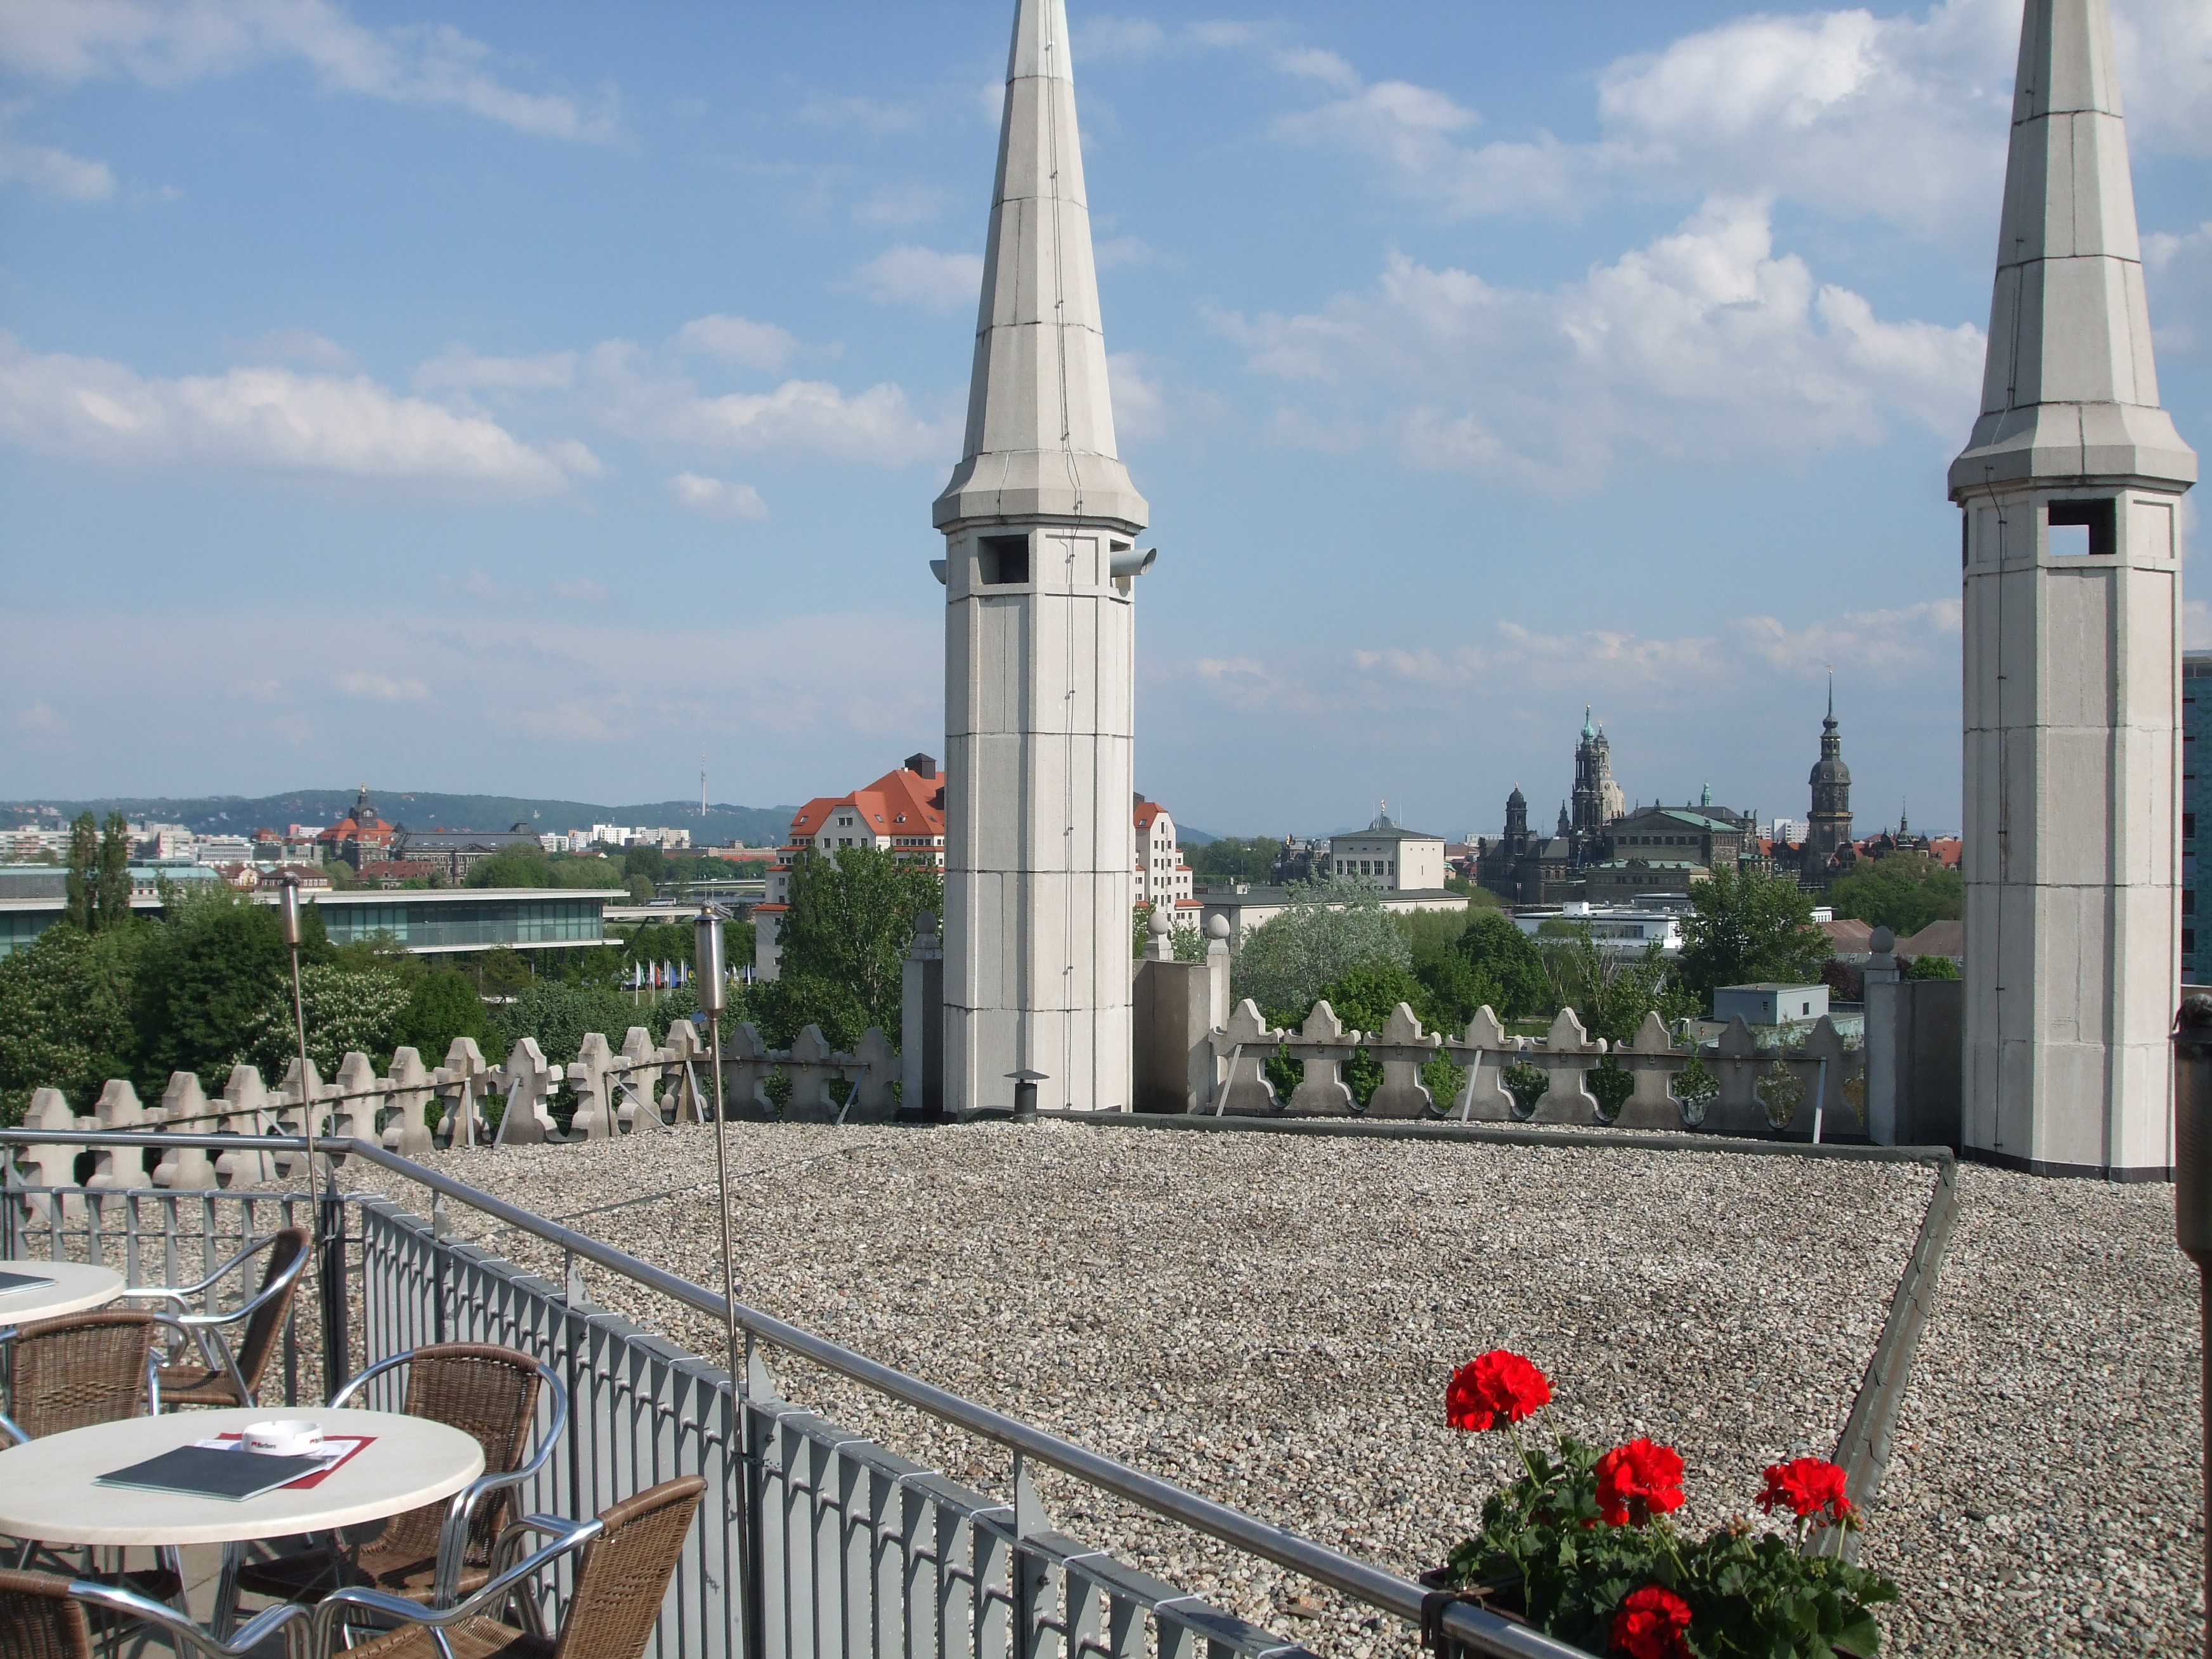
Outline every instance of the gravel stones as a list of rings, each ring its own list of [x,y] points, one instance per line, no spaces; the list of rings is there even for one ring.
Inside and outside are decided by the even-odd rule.
[[[2195,1269],[2176,1250],[2172,1187],[2049,1180],[1966,1164],[1960,1171],[1960,1212],[1902,1409],[1868,1559],[1899,1580],[1901,1601],[1884,1617],[1898,1654],[2196,1653],[2203,1644],[2198,1288]]]
[[[917,1129],[732,1124],[729,1131],[740,1299],[860,1352],[1408,1577],[1434,1565],[1478,1523],[1480,1498],[1505,1473],[1507,1442],[1445,1430],[1440,1401],[1452,1367],[1494,1345],[1525,1352],[1552,1376],[1558,1401],[1545,1418],[1603,1445],[1643,1433],[1676,1445],[1687,1461],[1686,1525],[1700,1529],[1748,1508],[1767,1462],[1834,1449],[1933,1185],[1925,1166],[1712,1153],[1242,1134],[1190,1135],[1048,1121]],[[705,1284],[718,1279],[712,1136],[691,1127],[620,1142],[440,1155],[447,1171]],[[1042,1492],[1061,1528],[1260,1623],[1349,1659],[1414,1645],[1396,1621],[1047,1472]],[[785,1360],[779,1376],[787,1396],[982,1491],[1006,1492],[1005,1455],[835,1376]],[[705,1356],[722,1352],[718,1322],[593,1271],[594,1298]],[[449,1206],[460,1235],[558,1279],[558,1253]],[[359,1176],[420,1211],[421,1189],[365,1167]],[[1898,1571],[1887,1534],[1875,1534],[1868,1564]]]

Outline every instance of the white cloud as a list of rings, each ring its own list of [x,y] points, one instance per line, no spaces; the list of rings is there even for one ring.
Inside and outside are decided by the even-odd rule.
[[[976,303],[981,289],[983,264],[981,254],[945,252],[911,245],[899,245],[860,265],[854,274],[855,284],[865,295],[879,302],[909,303],[939,311]]]
[[[520,91],[490,70],[491,49],[447,25],[404,25],[374,31],[355,21],[331,0],[11,0],[0,12],[0,65],[26,76],[64,84],[122,76],[159,86],[239,71],[266,60],[297,59],[311,66],[325,88],[399,101],[454,106],[522,132],[568,139],[605,141],[616,136],[617,120],[611,94],[587,109],[565,95]]]
[[[1468,141],[1480,118],[1443,91],[1397,80],[1370,85],[1330,54],[1288,51],[1250,30],[1224,37],[1219,44],[1258,49],[1283,74],[1328,80],[1343,95],[1277,124],[1284,137],[1336,146],[1377,161],[1401,188],[1455,216],[1516,211],[1581,212],[1616,184],[1790,198],[1839,216],[1881,217],[1930,238],[1979,247],[1996,218],[2020,27],[2021,0],[1942,0],[1916,15],[1879,16],[1863,9],[1746,15],[1609,64],[1598,78],[1599,139],[1566,143],[1547,133],[1474,145]],[[2199,0],[2121,0],[2114,23],[2133,143],[2191,155],[2212,154],[2212,9]]]
[[[410,379],[417,390],[428,392],[485,391],[504,392],[537,392],[565,388],[574,383],[578,358],[574,351],[520,356],[483,356],[456,343],[416,368]]]
[[[690,510],[708,517],[735,520],[766,520],[770,511],[755,487],[746,483],[734,483],[687,471],[666,478],[664,484],[672,501]]]
[[[114,193],[114,174],[105,162],[80,157],[58,148],[19,143],[0,131],[0,182],[13,181],[70,199],[87,202],[105,200]]]
[[[1150,19],[1099,15],[1085,16],[1074,31],[1074,58],[1079,67],[1087,62],[1149,57],[1161,51],[1166,41],[1165,33],[1158,23]]]
[[[1720,464],[1751,456],[1800,459],[1826,444],[1879,442],[1899,416],[1952,440],[1969,424],[1984,353],[1978,330],[1880,319],[1856,293],[1818,283],[1801,258],[1775,254],[1766,207],[1758,201],[1715,200],[1675,230],[1565,287],[1547,291],[1500,289],[1463,270],[1434,270],[1395,254],[1373,290],[1339,296],[1316,313],[1219,319],[1223,330],[1248,345],[1254,370],[1311,388],[1322,410],[1294,405],[1277,417],[1279,437],[1340,451],[1387,439],[1413,465],[1472,474],[1562,495],[1595,487],[1625,460]]]
[[[331,372],[343,372],[357,367],[353,354],[335,341],[305,327],[287,327],[270,331],[252,340],[224,343],[227,349],[240,360],[258,364],[288,364],[294,367]]]
[[[411,678],[401,678],[365,672],[348,672],[334,678],[332,686],[347,696],[387,702],[426,701],[429,696],[428,688],[422,680]]]
[[[524,495],[559,491],[589,452],[568,452],[568,463],[520,441],[489,419],[395,394],[367,378],[301,373],[274,367],[238,368],[221,375],[149,379],[106,359],[27,352],[15,337],[0,331],[0,441],[36,452],[127,465],[221,465],[292,472],[459,484]]]
[[[945,453],[946,433],[922,421],[914,413],[902,388],[886,382],[849,396],[830,383],[793,380],[763,394],[737,392],[686,400],[666,409],[665,428],[670,435],[741,451],[782,448],[835,459],[896,465]]]
[[[1094,245],[1094,263],[1100,269],[1131,265],[1172,264],[1177,262],[1137,235],[1126,235],[1097,240]]]
[[[719,313],[698,318],[684,325],[674,337],[679,350],[707,356],[733,366],[771,371],[781,369],[799,349],[799,340],[787,331],[777,325]]]
[[[67,721],[42,698],[34,699],[18,714],[17,723],[24,730],[47,734],[58,733],[67,729]]]
[[[857,222],[902,226],[923,223],[941,215],[948,199],[946,192],[937,186],[915,184],[881,186],[853,209],[853,217]]]
[[[2142,249],[2156,349],[2160,357],[2193,356],[2212,346],[2212,221],[2185,233],[2151,232],[2142,237]]]
[[[874,136],[890,136],[919,130],[923,124],[921,110],[914,105],[890,103],[860,95],[823,96],[811,98],[799,111],[800,118],[814,125],[835,127],[854,127]]]

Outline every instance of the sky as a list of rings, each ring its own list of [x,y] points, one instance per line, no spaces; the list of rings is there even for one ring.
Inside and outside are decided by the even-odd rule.
[[[244,793],[345,785],[619,800],[689,796],[762,805],[846,791],[942,741],[942,606],[928,508],[957,458],[1012,3],[343,4],[336,0],[7,0],[0,32],[0,798]],[[1960,809],[1958,530],[1942,477],[1972,423],[1984,349],[2020,0],[1844,9],[1616,0],[1099,7],[1068,0],[1120,447],[1151,507],[1159,562],[1138,586],[1138,787],[1212,834],[1322,833],[1390,813],[1438,834],[1495,833],[1516,784],[1547,823],[1589,706],[1629,800],[1696,799],[1802,817],[1831,666],[1860,828],[1955,829]],[[2185,438],[2212,435],[2212,3],[2112,0],[2162,392]]]

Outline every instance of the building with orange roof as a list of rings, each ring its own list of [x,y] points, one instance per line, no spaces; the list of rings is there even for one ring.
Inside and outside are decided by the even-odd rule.
[[[339,860],[358,870],[364,862],[385,860],[395,833],[394,826],[377,817],[362,781],[359,787],[356,804],[348,816],[315,835],[315,841],[323,860]]]
[[[769,981],[776,977],[780,959],[780,918],[789,908],[791,872],[800,853],[811,851],[830,857],[854,846],[891,851],[942,868],[945,861],[945,786],[934,757],[925,753],[908,757],[901,768],[845,796],[810,799],[795,815],[768,877],[768,901],[754,910],[756,976]]]

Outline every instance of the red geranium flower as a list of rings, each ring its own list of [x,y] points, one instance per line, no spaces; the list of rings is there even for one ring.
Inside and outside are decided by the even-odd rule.
[[[1771,1513],[1778,1506],[1786,1506],[1800,1519],[1824,1517],[1837,1522],[1847,1522],[1856,1512],[1847,1495],[1845,1471],[1830,1462],[1808,1457],[1768,1467],[1765,1473],[1765,1487],[1757,1500],[1762,1510]]]
[[[1522,1355],[1501,1349],[1489,1352],[1455,1371],[1446,1394],[1447,1425],[1465,1431],[1481,1431],[1521,1421],[1552,1399],[1551,1387],[1544,1373]]]
[[[1596,1463],[1597,1499],[1601,1516],[1610,1525],[1644,1524],[1653,1514],[1669,1512],[1680,1507],[1685,1500],[1680,1486],[1684,1462],[1672,1448],[1640,1437],[1603,1454]]]
[[[1617,1611],[1612,1629],[1612,1644],[1636,1659],[1683,1659],[1689,1653],[1685,1636],[1692,1623],[1692,1609],[1680,1598],[1661,1586],[1647,1585],[1630,1593]]]

